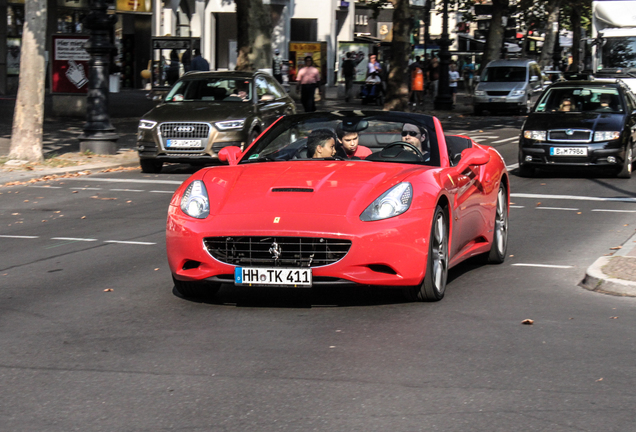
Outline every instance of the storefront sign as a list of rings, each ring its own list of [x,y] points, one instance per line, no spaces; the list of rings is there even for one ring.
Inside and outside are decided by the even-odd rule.
[[[116,10],[120,12],[152,12],[152,0],[117,0],[116,5]]]
[[[52,35],[53,44],[52,79],[52,93],[87,93],[88,89],[88,65],[90,57],[84,46],[89,39],[87,36],[72,36]]]

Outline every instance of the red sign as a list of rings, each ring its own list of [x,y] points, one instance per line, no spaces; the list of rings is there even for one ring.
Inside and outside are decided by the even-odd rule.
[[[88,92],[88,76],[89,72],[88,67],[90,56],[84,48],[85,43],[90,39],[86,36],[58,35],[52,35],[53,58],[52,65],[52,93],[69,93],[84,94]]]

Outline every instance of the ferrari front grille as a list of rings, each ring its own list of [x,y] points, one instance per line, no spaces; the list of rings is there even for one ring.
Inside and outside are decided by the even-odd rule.
[[[556,141],[575,142],[584,143],[591,142],[592,138],[592,131],[587,129],[561,129],[557,130],[548,130],[548,141]]]
[[[344,257],[348,252],[351,246],[351,241],[343,239],[303,237],[260,237],[242,236],[240,237],[209,237],[204,239],[205,246],[210,254],[216,259],[227,264],[243,266],[269,266],[292,267],[316,267],[335,263]]]
[[[208,138],[210,131],[210,125],[206,123],[176,122],[170,123],[162,123],[160,126],[160,131],[163,138]]]

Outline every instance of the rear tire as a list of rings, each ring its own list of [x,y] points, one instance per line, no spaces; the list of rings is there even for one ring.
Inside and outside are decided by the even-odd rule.
[[[211,298],[217,293],[221,286],[221,284],[204,281],[199,282],[181,281],[173,277],[174,287],[184,298],[196,298],[200,299],[205,298]]]
[[[423,281],[420,286],[405,289],[406,298],[412,301],[432,302],[441,300],[444,297],[447,279],[449,258],[448,255],[448,241],[449,231],[447,210],[438,205],[435,210],[431,232],[429,239],[429,249],[426,269]]]
[[[627,179],[631,178],[632,174],[632,167],[634,160],[633,154],[634,150],[633,149],[633,144],[629,143],[625,153],[625,159],[623,163],[622,169],[618,172],[617,177]]]
[[[505,184],[501,183],[497,197],[496,209],[493,238],[491,249],[487,256],[487,262],[493,264],[500,264],[504,262],[507,250],[508,236],[508,202]]]
[[[163,164],[163,162],[151,159],[140,159],[140,163],[142,172],[145,173],[157,173],[161,172]]]

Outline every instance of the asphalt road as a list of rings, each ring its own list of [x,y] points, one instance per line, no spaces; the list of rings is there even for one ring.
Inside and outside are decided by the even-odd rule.
[[[471,260],[451,270],[446,296],[439,304],[406,303],[395,291],[259,289],[224,287],[215,302],[203,303],[182,299],[174,293],[165,255],[164,224],[170,195],[192,171],[176,165],[160,175],[120,172],[0,189],[0,430],[13,431],[388,431],[631,431],[636,429],[636,299],[607,296],[577,287],[591,263],[634,232],[636,179],[622,180],[609,176],[544,174],[531,180],[511,175],[512,201],[508,258],[503,265],[485,266]],[[512,168],[516,162],[516,138],[521,120],[503,117],[466,120],[452,124],[452,132],[463,132],[497,148]]]

